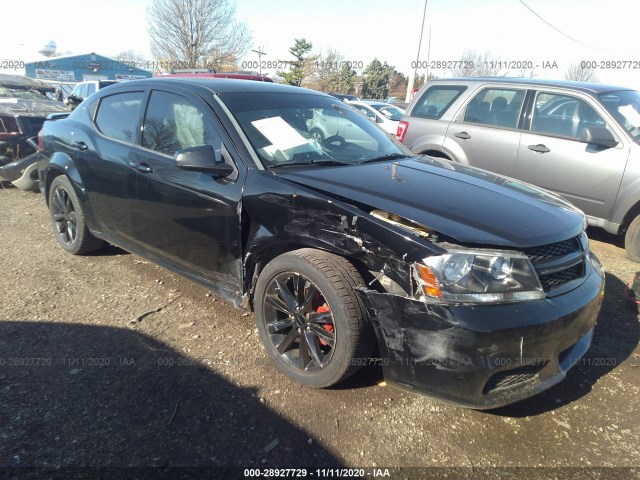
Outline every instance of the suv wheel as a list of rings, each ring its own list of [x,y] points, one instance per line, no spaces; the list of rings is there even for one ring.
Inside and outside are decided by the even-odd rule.
[[[254,301],[257,325],[263,344],[279,370],[305,385],[318,388],[329,387],[345,379],[357,371],[363,362],[357,360],[371,354],[374,340],[373,333],[367,320],[365,309],[353,288],[365,283],[353,265],[344,258],[318,250],[302,249],[278,256],[264,268],[258,279]]]

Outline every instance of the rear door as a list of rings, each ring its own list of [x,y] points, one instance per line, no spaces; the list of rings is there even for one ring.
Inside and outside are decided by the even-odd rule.
[[[591,217],[608,218],[620,187],[630,147],[616,131],[603,109],[589,97],[570,93],[540,90],[535,92],[530,124],[522,135],[516,177],[561,194]],[[617,146],[610,148],[588,144],[580,140],[586,127],[607,127],[619,142]]]
[[[119,241],[132,236],[127,188],[126,184],[130,169],[128,164],[130,152],[139,142],[140,130],[146,95],[145,90],[141,88],[117,93],[103,97],[99,100],[87,105],[87,114],[93,122],[93,127],[79,127],[72,132],[74,149],[76,154],[76,163],[81,176],[90,207],[101,231]]]
[[[448,127],[444,144],[445,150],[452,152],[456,160],[511,177],[515,176],[521,134],[523,105],[527,92],[526,88],[518,88],[502,86],[490,86],[482,89],[476,93]]]

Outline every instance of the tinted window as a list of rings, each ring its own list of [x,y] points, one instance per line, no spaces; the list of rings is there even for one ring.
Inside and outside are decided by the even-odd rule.
[[[585,129],[589,127],[606,127],[605,120],[585,101],[576,97],[541,92],[537,94],[531,128],[533,132],[572,138],[578,140],[582,137]]]
[[[171,156],[178,150],[208,144],[212,145],[217,153],[221,147],[221,139],[203,112],[187,99],[179,95],[160,91],[152,91],[145,117],[142,142],[143,146]]]
[[[87,90],[86,97],[90,96],[91,94],[95,93],[96,89],[94,82],[93,83],[87,84]]]
[[[489,125],[493,125],[508,128],[517,128],[520,114],[525,96],[525,90],[515,90],[499,88],[488,88],[479,92],[466,107],[464,121]]]
[[[441,117],[453,103],[466,89],[466,87],[444,86],[434,86],[427,89],[422,95],[413,109],[411,115],[424,118],[437,119]]]
[[[131,143],[135,140],[135,133],[140,121],[142,101],[144,97],[144,92],[126,92],[103,97],[100,102],[95,122],[99,130],[105,135],[111,138]]]

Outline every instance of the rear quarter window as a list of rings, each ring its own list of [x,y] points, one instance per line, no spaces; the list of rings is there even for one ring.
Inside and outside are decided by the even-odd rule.
[[[140,126],[142,106],[144,97],[144,92],[125,92],[103,97],[98,106],[98,110],[95,119],[95,123],[99,131],[107,137],[129,143],[134,143],[136,140],[136,132]]]
[[[432,119],[440,119],[449,108],[467,88],[463,86],[432,86],[423,93],[411,112],[411,116]]]

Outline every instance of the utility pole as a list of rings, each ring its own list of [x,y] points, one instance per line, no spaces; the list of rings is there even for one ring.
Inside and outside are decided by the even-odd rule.
[[[410,102],[411,98],[411,93],[413,89],[415,83],[415,79],[417,74],[417,69],[420,56],[420,52],[422,40],[425,21],[426,16],[426,12],[428,0],[425,0],[423,15],[422,24],[420,34],[420,39],[419,41],[415,67],[412,73],[409,78],[408,83],[406,97],[405,102]]]
[[[259,61],[258,59],[259,73],[260,77],[262,75],[261,66],[261,57],[264,55],[266,55],[266,52],[262,51],[263,50],[261,49],[265,47],[260,47],[256,50],[254,49],[250,50],[258,54]]]

